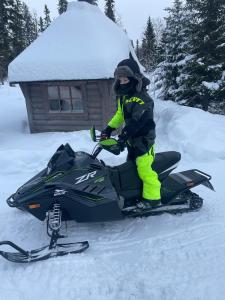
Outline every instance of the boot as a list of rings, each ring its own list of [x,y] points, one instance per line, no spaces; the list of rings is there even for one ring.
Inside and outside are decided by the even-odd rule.
[[[145,209],[150,208],[154,208],[161,205],[161,201],[160,199],[156,200],[150,200],[142,198],[140,202],[138,203],[138,207],[141,208]]]

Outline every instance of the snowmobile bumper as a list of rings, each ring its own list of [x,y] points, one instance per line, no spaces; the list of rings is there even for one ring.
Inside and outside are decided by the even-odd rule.
[[[210,181],[212,177],[209,175],[199,170],[195,169],[194,172],[204,177],[205,177],[205,181],[202,181],[201,184],[210,189],[213,191],[215,191],[214,187],[213,186]]]
[[[6,201],[9,206],[12,207],[17,207],[17,205],[15,204],[17,204],[14,198],[12,197],[16,194],[13,194],[9,197],[8,197]]]

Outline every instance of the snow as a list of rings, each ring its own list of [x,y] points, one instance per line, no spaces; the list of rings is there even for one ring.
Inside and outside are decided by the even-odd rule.
[[[155,118],[157,126],[157,151],[177,150],[181,152],[182,160],[177,170],[196,168],[212,175],[212,180],[216,193],[202,186],[194,190],[205,199],[203,209],[199,212],[174,216],[165,214],[160,216],[146,218],[128,219],[116,222],[89,224],[78,224],[72,221],[68,223],[69,241],[78,241],[89,240],[90,249],[79,255],[71,255],[29,265],[21,265],[10,263],[0,257],[1,300],[34,300],[45,299],[72,300],[76,299],[105,300],[161,299],[166,300],[198,300],[223,300],[225,296],[225,234],[225,203],[224,199],[225,141],[225,117],[204,112],[198,109],[179,106],[169,101],[165,102],[155,99]],[[49,244],[46,233],[45,224],[37,220],[30,215],[8,207],[4,200],[28,179],[46,166],[49,158],[60,144],[69,142],[74,149],[90,152],[94,146],[90,139],[88,131],[65,133],[52,133],[30,134],[28,129],[24,98],[18,87],[14,88],[0,85],[0,163],[1,167],[0,178],[1,201],[0,206],[0,240],[11,240],[28,250]],[[125,160],[126,152],[117,157],[109,153],[102,153],[101,158],[113,165],[121,163]]]
[[[92,79],[113,78],[114,69],[120,61],[129,57],[129,52],[131,52],[134,58],[137,59],[132,46],[130,40],[124,31],[102,13],[97,6],[91,5],[86,2],[69,2],[68,11],[57,17],[45,31],[9,65],[9,82],[18,82],[52,80]]]
[[[202,84],[208,89],[214,91],[214,90],[218,90],[220,88],[220,84],[219,86],[218,82],[211,82],[203,81]]]

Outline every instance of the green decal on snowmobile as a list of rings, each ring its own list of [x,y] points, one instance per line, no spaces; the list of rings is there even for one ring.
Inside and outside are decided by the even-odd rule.
[[[115,139],[111,138],[105,140],[103,140],[98,143],[102,146],[107,146],[105,147],[110,146],[117,145],[118,143]]]
[[[104,177],[101,177],[97,179],[93,182],[96,183],[100,183],[104,181]]]
[[[110,139],[103,140],[99,142],[99,145],[104,149],[114,154],[115,155],[119,155],[121,151],[120,152],[120,147],[117,141],[118,140],[116,140],[112,138],[108,138]]]

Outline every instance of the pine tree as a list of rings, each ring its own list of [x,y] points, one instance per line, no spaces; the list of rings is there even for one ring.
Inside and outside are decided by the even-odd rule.
[[[33,19],[34,33],[34,41],[38,36],[39,31],[38,28],[38,18],[36,13],[35,11],[33,15]]]
[[[39,18],[38,27],[38,32],[40,33],[44,31],[45,30],[43,18],[41,17]]]
[[[65,12],[67,10],[68,2],[67,0],[59,0],[58,5],[58,13],[61,14]]]
[[[158,60],[164,59],[161,63],[161,75],[160,80],[163,81],[163,93],[164,99],[168,99],[176,101],[179,101],[180,92],[180,88],[183,74],[183,65],[188,54],[187,47],[187,43],[185,31],[185,16],[181,0],[175,0],[172,8],[167,8],[168,14],[166,18],[166,27],[162,35],[161,43],[158,50],[159,55]]]
[[[46,4],[44,7],[44,23],[43,21],[44,26],[44,30],[50,25],[51,21],[50,15],[50,11],[47,6]]]
[[[156,42],[155,35],[153,27],[151,20],[151,19],[149,16],[147,23],[146,30],[145,28],[144,36],[142,40],[141,53],[141,62],[145,67],[148,72],[152,70],[156,67],[157,61],[156,59],[157,55],[156,50],[157,52],[157,47]]]
[[[140,61],[141,56],[140,55],[140,50],[139,41],[137,38],[136,43],[135,51],[138,58]]]
[[[7,66],[9,61],[10,51],[9,37],[8,24],[8,9],[9,5],[8,0],[1,0],[0,3],[0,82],[4,83],[3,82],[3,81],[7,74]]]
[[[10,45],[11,51],[10,60],[12,60],[23,51],[26,46],[25,38],[24,33],[24,24],[22,4],[20,0],[10,0],[11,8],[10,13],[9,11],[9,16],[8,23],[9,21],[10,41]]]
[[[22,6],[23,12],[23,23],[24,21],[23,28],[23,34],[25,42],[25,45],[26,47],[32,43],[37,37],[37,21],[34,16],[32,16],[27,5],[24,2]]]
[[[192,16],[192,22],[195,21],[190,28],[190,39],[192,59],[187,63],[185,70],[187,75],[184,81],[185,91],[183,97],[189,106],[196,106],[208,111],[212,106],[214,111],[224,103],[224,93],[223,78],[225,70],[225,25],[224,21],[225,7],[225,0],[187,0],[186,8]]]
[[[109,18],[114,22],[116,22],[115,11],[115,1],[113,0],[106,0],[105,7],[105,15]]]

